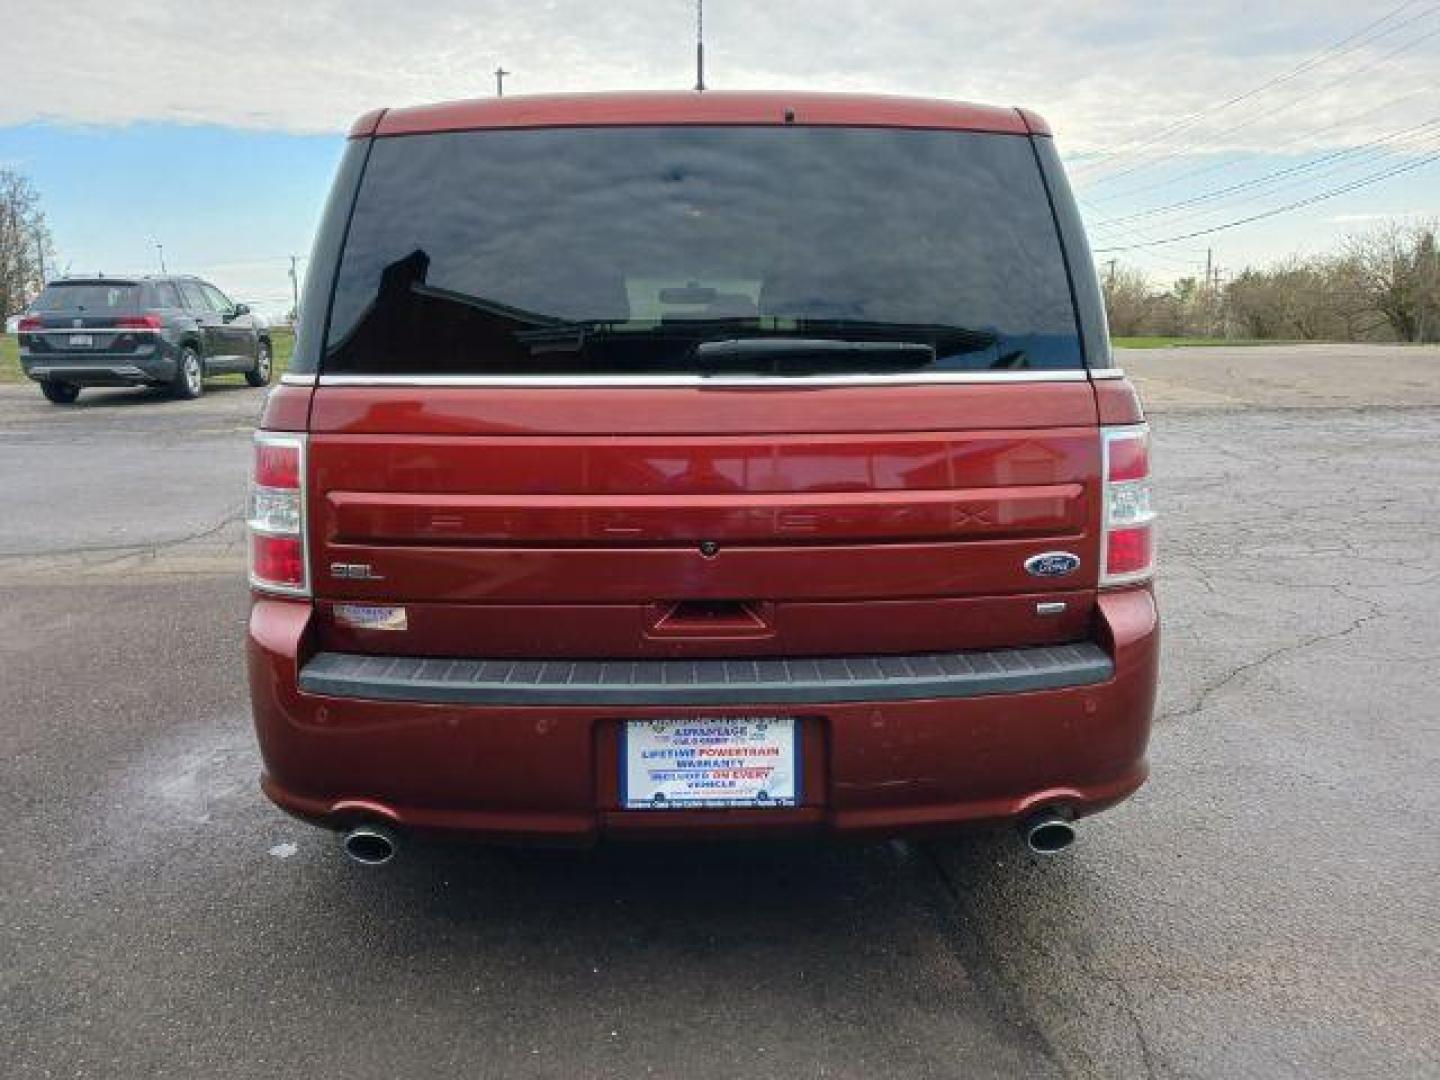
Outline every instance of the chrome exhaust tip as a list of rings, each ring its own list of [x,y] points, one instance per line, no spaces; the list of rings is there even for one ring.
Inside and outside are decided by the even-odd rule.
[[[391,861],[399,850],[399,840],[393,831],[383,825],[365,824],[353,828],[343,835],[342,844],[344,852],[352,861],[367,866],[381,866]]]
[[[1029,850],[1040,855],[1056,855],[1070,847],[1076,839],[1076,831],[1070,819],[1061,812],[1050,810],[1035,815],[1025,820],[1021,826],[1021,833]]]

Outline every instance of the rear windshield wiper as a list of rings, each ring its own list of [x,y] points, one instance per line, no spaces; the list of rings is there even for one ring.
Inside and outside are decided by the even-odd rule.
[[[841,367],[866,369],[885,372],[923,368],[935,364],[936,352],[932,345],[908,341],[852,340],[824,338],[754,337],[700,341],[691,352],[698,368],[705,373],[766,368],[777,374],[796,374],[821,373]]]

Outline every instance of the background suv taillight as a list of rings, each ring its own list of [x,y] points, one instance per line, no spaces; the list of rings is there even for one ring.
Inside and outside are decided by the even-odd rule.
[[[1150,580],[1154,572],[1154,513],[1151,496],[1148,424],[1102,428],[1104,495],[1100,587],[1115,586]]]
[[[305,435],[257,432],[254,441],[254,460],[248,500],[247,522],[249,537],[249,577],[252,587],[263,591],[302,596],[310,595],[306,534],[305,489],[305,457],[306,439]]]
[[[138,316],[126,316],[118,318],[115,324],[118,328],[129,329],[142,329],[158,330],[164,328],[164,320],[159,314],[149,313]]]

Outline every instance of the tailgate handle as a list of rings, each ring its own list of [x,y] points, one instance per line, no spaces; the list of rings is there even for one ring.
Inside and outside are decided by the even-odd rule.
[[[655,605],[650,608],[650,622],[646,636],[670,638],[713,638],[764,637],[772,634],[771,605],[757,602],[694,600]]]

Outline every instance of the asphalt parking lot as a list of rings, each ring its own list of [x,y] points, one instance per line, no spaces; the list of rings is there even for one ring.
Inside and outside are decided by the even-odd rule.
[[[830,847],[609,848],[582,854],[415,848],[378,873],[347,864],[330,836],[292,822],[261,800],[243,680],[240,503],[259,391],[218,387],[194,404],[136,391],[87,392],[76,409],[54,409],[29,387],[0,387],[0,1063],[5,1076],[985,1077],[990,1076],[1324,1077],[1440,1075],[1437,803],[1440,770],[1440,349],[1192,349],[1123,355],[1151,404],[1161,509],[1165,658],[1149,785],[1132,801],[1082,825],[1079,844],[1060,859],[1036,861],[1007,833],[939,842]]]

